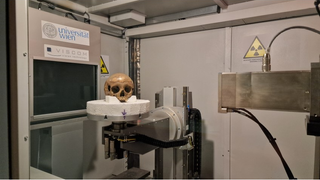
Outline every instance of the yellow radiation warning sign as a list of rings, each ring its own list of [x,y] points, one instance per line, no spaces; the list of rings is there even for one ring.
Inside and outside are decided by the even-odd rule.
[[[105,63],[102,57],[103,56],[100,56],[100,60],[101,74],[109,74],[109,72]]]
[[[244,57],[245,58],[250,58],[263,57],[265,53],[265,48],[257,36],[256,36],[252,44],[249,48],[247,52]]]

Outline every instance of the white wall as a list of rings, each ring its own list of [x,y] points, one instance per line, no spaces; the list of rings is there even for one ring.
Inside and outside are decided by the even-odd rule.
[[[280,161],[270,144],[256,124],[245,118],[236,115],[232,115],[231,138],[231,178],[288,178]],[[307,136],[305,128],[305,118],[308,113],[299,113],[268,111],[259,111],[252,111],[261,122],[266,126],[276,139],[282,153],[296,178],[313,178],[314,167],[315,139],[313,136]],[[278,37],[274,42],[271,49],[271,53],[272,59],[271,63],[273,71],[302,70],[310,70],[310,62],[318,62],[320,49],[320,36],[312,32],[304,30],[289,30]],[[255,36],[257,35],[266,48],[273,37],[273,36],[283,29],[291,26],[302,25],[320,29],[320,21],[318,16],[312,16],[287,20],[283,20],[237,27],[233,28],[232,33],[233,42],[232,45],[232,71],[236,72],[261,71],[261,63],[256,63],[244,64],[242,61],[244,55],[250,46]]]
[[[124,40],[119,38],[107,35],[101,34],[101,55],[108,55],[109,57],[109,65],[108,70],[110,71],[110,75],[114,74],[115,73],[125,73],[125,62],[125,55],[126,57],[125,50],[125,45]],[[107,77],[103,78],[101,78],[100,89],[100,97],[102,98],[104,97],[104,93],[103,89],[105,81],[106,81]]]
[[[247,119],[235,114],[221,114],[217,113],[218,83],[218,73],[228,70],[228,57],[231,49],[232,65],[231,70],[235,72],[261,71],[261,63],[243,64],[242,59],[253,41],[255,36],[259,37],[263,44],[267,46],[273,36],[283,28],[293,25],[306,25],[320,29],[319,18],[318,16],[300,18],[262,23],[236,27],[232,28],[232,33],[228,33],[228,28],[184,34],[145,39],[141,39],[141,92],[142,98],[151,100],[151,105],[154,106],[154,93],[158,91],[164,86],[189,86],[193,94],[193,105],[201,111],[203,120],[202,178],[287,178],[281,163],[274,150],[257,125]],[[306,134],[304,120],[307,113],[300,113],[252,110],[259,120],[267,127],[277,140],[279,146],[292,171],[297,178],[313,178],[313,173],[315,146],[315,138]],[[272,53],[272,70],[310,70],[310,62],[318,61],[320,37],[313,33],[300,30],[293,30],[282,35],[273,43]],[[228,45],[228,38],[232,38],[232,45]],[[230,157],[227,153],[230,148]],[[231,116],[231,124],[228,123]],[[143,161],[149,158],[142,158]]]
[[[223,178],[223,164],[224,160],[223,153],[223,122],[228,120],[228,115],[216,113],[218,108],[218,83],[218,72],[224,71],[225,29],[215,30],[170,36],[161,37],[159,38],[143,39],[141,42],[141,94],[142,99],[147,99],[151,100],[151,108],[154,108],[154,94],[165,86],[189,86],[190,90],[193,94],[193,106],[201,110],[203,121],[202,174],[202,178]]]

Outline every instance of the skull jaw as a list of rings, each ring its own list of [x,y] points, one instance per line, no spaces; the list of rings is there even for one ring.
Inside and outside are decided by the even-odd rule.
[[[125,102],[132,96],[129,94],[125,93],[125,91],[121,88],[120,92],[117,94],[116,95],[117,99],[121,102]]]
[[[120,98],[120,99],[117,97],[118,100],[123,103],[124,102],[128,101],[125,99]]]

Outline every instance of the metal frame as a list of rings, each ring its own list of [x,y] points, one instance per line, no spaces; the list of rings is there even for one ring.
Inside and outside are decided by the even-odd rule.
[[[193,161],[192,150],[178,150],[177,148],[173,148],[171,153],[166,149],[159,148],[155,150],[155,163],[154,178],[173,178],[182,179],[193,178],[192,169]],[[182,111],[179,113],[181,121],[178,123],[181,123],[180,127],[181,129],[180,136],[176,137],[178,139],[184,136],[188,133],[189,129],[186,128],[190,126],[189,125],[187,120],[188,114],[187,108],[192,108],[192,92],[189,91],[189,87],[184,87],[180,89],[175,87],[168,87],[163,90],[155,94],[155,108],[162,106],[163,109],[169,108],[165,106],[174,105],[172,106],[179,105],[183,107],[169,107],[177,111]],[[172,153],[172,159],[168,160],[172,162],[172,177],[164,174],[169,169],[163,165],[169,162],[165,159],[164,154],[168,155]],[[183,97],[177,97],[176,94],[179,94],[181,92]],[[173,117],[177,115],[173,114],[170,116]],[[172,122],[175,119],[171,119]]]
[[[182,12],[176,13],[160,16],[149,18],[146,19],[146,25],[150,25],[160,23],[166,22],[179,20],[183,20],[187,18],[191,18],[195,17],[200,16],[211,14],[220,13],[220,8],[218,5],[215,5],[211,6],[200,8]]]
[[[133,81],[135,86],[134,91],[134,95],[136,95],[137,99],[140,99],[141,95],[140,80],[140,39],[130,39],[128,45],[129,43],[129,76]]]
[[[10,103],[11,113],[10,111],[11,131],[11,178],[24,179],[29,179],[30,175],[30,155],[29,151],[30,146],[29,137],[29,102],[28,75],[29,77],[28,66],[29,38],[28,19],[28,0],[9,0],[9,17],[10,55]]]
[[[10,147],[9,146],[10,142],[9,135],[10,131],[9,130],[9,109],[8,104],[9,106],[9,92],[10,92],[8,87],[9,83],[8,79],[9,69],[8,71],[9,63],[9,59],[8,48],[7,46],[9,43],[7,38],[9,33],[7,29],[9,24],[7,21],[8,17],[8,7],[7,9],[8,0],[3,0],[5,1],[0,1],[0,21],[2,25],[0,28],[0,35],[1,33],[0,42],[0,82],[1,86],[0,91],[0,136],[0,165],[1,169],[0,174],[0,178],[6,179],[10,179],[10,166],[9,151]]]

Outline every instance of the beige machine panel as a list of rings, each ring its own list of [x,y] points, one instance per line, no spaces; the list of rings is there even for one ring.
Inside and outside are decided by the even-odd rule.
[[[29,8],[29,28],[30,32],[29,37],[29,43],[30,47],[29,54],[29,58],[32,59],[36,56],[39,57],[45,57],[45,49],[45,45],[51,45],[55,47],[61,47],[75,49],[81,52],[88,52],[88,57],[88,62],[95,63],[100,63],[100,43],[101,39],[100,34],[100,28],[95,26],[76,21],[65,17],[62,17],[32,8]],[[72,59],[67,59],[62,57],[60,60],[74,60]],[[46,31],[47,36],[43,36],[43,31]],[[60,58],[52,58],[56,60]],[[50,25],[45,27],[45,24]],[[46,58],[50,59],[51,57],[46,57]],[[87,60],[82,60],[83,62],[87,61]]]

